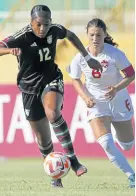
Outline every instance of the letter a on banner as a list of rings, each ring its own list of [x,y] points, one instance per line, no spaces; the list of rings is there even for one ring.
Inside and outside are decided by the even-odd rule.
[[[21,95],[17,95],[15,104],[12,116],[10,125],[7,137],[7,143],[13,143],[15,139],[16,132],[19,130],[23,130],[22,131],[24,137],[24,141],[27,143],[31,143],[35,142],[34,136],[33,135],[32,130],[29,124],[26,120],[23,107],[21,99],[22,99]]]

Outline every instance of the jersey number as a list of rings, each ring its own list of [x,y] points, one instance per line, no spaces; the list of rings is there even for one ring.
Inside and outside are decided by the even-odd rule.
[[[126,100],[125,101],[125,105],[129,112],[130,110],[131,112],[131,105],[128,99]]]
[[[50,54],[49,56],[50,51],[49,48],[42,48],[44,49],[40,49],[39,52],[40,58],[40,62],[50,60],[51,58]]]
[[[92,71],[92,76],[95,78],[101,78],[101,72],[98,71],[94,69]]]

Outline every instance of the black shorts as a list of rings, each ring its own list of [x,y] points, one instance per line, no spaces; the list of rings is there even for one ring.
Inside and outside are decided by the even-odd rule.
[[[58,77],[50,83],[46,85],[44,89],[41,93],[40,95],[30,94],[22,92],[22,98],[23,102],[24,110],[26,117],[27,120],[33,121],[37,121],[45,117],[46,116],[45,113],[44,108],[42,102],[42,96],[43,92],[45,94],[51,91],[59,92],[63,97],[64,91],[64,86],[63,79],[60,77]]]

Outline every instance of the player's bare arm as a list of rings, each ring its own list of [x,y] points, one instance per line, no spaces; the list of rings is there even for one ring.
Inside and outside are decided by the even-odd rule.
[[[10,50],[12,49],[6,48],[7,47],[3,44],[0,44],[0,56],[7,55],[5,54],[10,54]]]
[[[72,78],[73,84],[77,92],[85,102],[87,107],[90,108],[94,106],[95,104],[94,100],[89,96],[87,94],[84,89],[83,85],[80,79],[73,79]]]
[[[134,81],[135,77],[135,72],[132,66],[132,65],[130,66],[124,70],[121,71],[126,75],[123,80],[114,86],[112,87],[113,86],[108,87],[109,89],[109,90],[105,95],[108,99],[112,100],[115,96],[117,92],[127,87],[127,85],[128,87],[130,83]]]
[[[127,87],[130,83],[134,81],[135,77],[135,73],[133,70],[132,76],[126,77],[119,83],[115,86],[116,90],[119,91]]]
[[[3,44],[0,44],[0,56],[7,55],[7,54],[11,54],[16,56],[20,55],[21,51],[19,48],[5,48],[7,47]]]
[[[98,71],[101,71],[102,73],[102,67],[100,63],[96,60],[92,58],[91,57],[88,53],[83,45],[77,36],[72,32],[68,30],[67,31],[66,38],[67,36],[67,38],[77,49],[84,57],[90,68],[95,69]]]

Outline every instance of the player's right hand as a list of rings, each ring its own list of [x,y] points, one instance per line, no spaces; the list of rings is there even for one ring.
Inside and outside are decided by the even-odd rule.
[[[17,56],[19,56],[21,53],[21,49],[19,48],[11,48],[10,50],[10,54]]]
[[[95,104],[94,100],[92,98],[88,97],[84,99],[85,103],[88,108],[92,108]]]
[[[103,70],[102,66],[99,61],[96,60],[92,58],[87,61],[87,62],[90,68],[93,69],[94,69],[101,72],[101,74]]]

